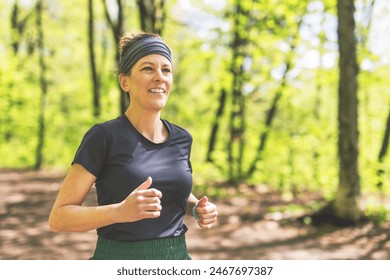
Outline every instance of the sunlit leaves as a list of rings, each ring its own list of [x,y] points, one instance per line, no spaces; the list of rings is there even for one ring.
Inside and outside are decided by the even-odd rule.
[[[267,129],[264,124],[271,103],[285,76],[285,83],[277,114],[270,131],[267,145],[251,182],[266,183],[288,191],[292,184],[313,189],[334,190],[337,178],[336,142],[337,132],[336,116],[337,78],[337,38],[335,34],[335,0],[289,1],[277,0],[263,1],[247,0],[191,1],[167,1],[167,19],[163,35],[173,51],[174,69],[174,85],[163,117],[188,129],[194,137],[192,158],[195,182],[222,181],[229,177],[226,171],[228,127],[226,111],[220,125],[219,139],[213,154],[216,164],[204,163],[211,126],[218,107],[218,99],[222,88],[231,93],[233,77],[230,71],[233,66],[237,74],[243,66],[241,89],[246,101],[246,148],[243,160],[244,170],[249,165],[259,141],[258,135]],[[45,149],[46,165],[68,167],[81,138],[87,128],[95,122],[112,118],[118,115],[118,93],[114,55],[117,49],[105,19],[102,1],[96,1],[96,54],[99,70],[102,74],[102,116],[98,121],[92,117],[91,90],[87,43],[87,6],[75,1],[46,1],[45,24],[49,84],[47,116],[49,140]],[[13,1],[0,1],[0,142],[1,166],[31,167],[36,140],[38,95],[37,58],[34,46],[36,35],[33,23],[27,24],[21,37],[10,35],[10,20]],[[376,63],[380,58],[367,49],[359,47],[359,59],[361,66],[359,91],[362,187],[368,189],[376,183],[374,163],[380,146],[390,97],[388,91],[388,67]],[[138,31],[140,26],[135,1],[125,1],[126,32]],[[232,64],[233,55],[232,46],[234,30],[242,40],[237,60]],[[17,37],[21,47],[17,56],[12,53],[11,41]],[[33,6],[20,6],[20,19],[26,18]],[[390,170],[390,160],[387,155],[383,164],[385,170]],[[238,1],[243,12],[237,15],[235,5]],[[291,54],[291,68],[285,74]],[[361,28],[357,35],[367,36]]]

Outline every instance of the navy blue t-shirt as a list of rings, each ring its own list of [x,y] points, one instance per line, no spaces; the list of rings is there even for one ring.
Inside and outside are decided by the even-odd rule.
[[[81,165],[98,179],[95,183],[99,205],[107,205],[121,202],[135,189],[146,180],[149,175],[154,179],[150,188],[156,188],[162,192],[161,204],[162,210],[159,218],[149,219],[128,223],[118,223],[99,228],[97,230],[98,235],[104,238],[122,241],[135,241],[176,236],[184,234],[188,228],[182,223],[186,210],[187,201],[192,189],[192,170],[190,160],[192,137],[186,130],[166,121],[162,120],[169,133],[169,138],[165,143],[157,144],[150,141],[137,131],[124,114],[117,118],[104,123],[93,126],[85,135],[77,151],[73,162]]]

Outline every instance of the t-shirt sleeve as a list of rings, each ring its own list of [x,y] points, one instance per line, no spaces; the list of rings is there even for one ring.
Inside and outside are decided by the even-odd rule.
[[[191,155],[192,143],[193,139],[192,141],[192,137],[193,136],[189,135],[189,144],[188,159],[188,165],[191,173],[193,173],[193,170],[191,160]]]
[[[107,148],[106,149],[107,139],[105,132],[99,125],[95,125],[85,134],[78,148],[73,161],[72,160],[72,165],[76,163],[81,165],[92,174],[97,178],[103,169],[105,163]]]
[[[188,153],[188,165],[191,173],[193,173],[193,170],[191,160],[191,154],[193,139],[192,135],[187,131],[188,137],[187,135],[188,139],[188,146],[189,144]]]

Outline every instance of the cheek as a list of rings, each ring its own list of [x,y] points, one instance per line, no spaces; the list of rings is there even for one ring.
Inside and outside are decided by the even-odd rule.
[[[169,80],[168,78],[167,84],[169,89],[171,89],[173,84],[173,80],[171,77]]]
[[[144,90],[144,83],[139,79],[135,79],[132,81],[131,88],[133,93],[136,92],[143,92]]]

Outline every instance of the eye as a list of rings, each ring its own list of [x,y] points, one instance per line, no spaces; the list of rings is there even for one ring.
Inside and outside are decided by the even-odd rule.
[[[152,71],[153,70],[152,67],[148,66],[147,66],[143,68],[142,67],[142,71]]]
[[[170,73],[171,71],[171,69],[169,68],[164,68],[162,71],[166,73]]]

